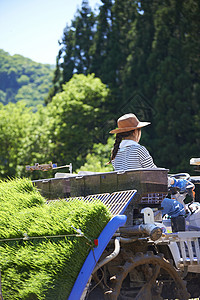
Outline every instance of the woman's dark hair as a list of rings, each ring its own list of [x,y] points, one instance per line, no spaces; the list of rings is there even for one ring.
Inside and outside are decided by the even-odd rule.
[[[116,157],[119,147],[120,144],[123,138],[128,137],[132,132],[133,134],[134,130],[126,132],[116,134],[115,142],[113,148],[111,152],[111,158],[108,164],[111,163],[112,160]]]

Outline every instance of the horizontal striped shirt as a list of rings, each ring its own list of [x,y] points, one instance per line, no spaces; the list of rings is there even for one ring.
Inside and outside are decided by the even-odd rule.
[[[123,140],[120,144],[120,146],[116,156],[114,160],[112,160],[113,168],[114,166],[115,171],[124,170],[136,169],[141,168],[156,168],[156,166],[153,161],[153,159],[146,148],[143,146],[132,140]]]

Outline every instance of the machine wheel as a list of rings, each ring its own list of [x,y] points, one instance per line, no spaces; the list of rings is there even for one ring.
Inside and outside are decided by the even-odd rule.
[[[132,299],[139,300],[151,300],[174,299],[178,299],[185,300],[189,299],[190,295],[187,291],[185,282],[181,279],[177,271],[170,262],[165,259],[162,254],[154,255],[152,251],[145,254],[141,253],[137,253],[134,257],[130,257],[123,266],[119,266],[120,271],[112,279],[112,289],[109,291],[107,293],[108,298],[112,300],[128,300]]]

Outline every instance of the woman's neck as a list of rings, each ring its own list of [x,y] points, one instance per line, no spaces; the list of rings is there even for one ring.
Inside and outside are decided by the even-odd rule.
[[[134,136],[131,136],[123,138],[123,140],[132,140],[136,142],[137,142],[135,137]]]

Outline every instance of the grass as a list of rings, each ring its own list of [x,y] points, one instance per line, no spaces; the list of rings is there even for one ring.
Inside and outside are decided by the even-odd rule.
[[[93,244],[93,240],[97,238],[112,216],[107,209],[101,202],[87,203],[79,200],[75,200],[67,202],[63,200],[52,202],[47,205],[45,200],[28,179],[24,178],[0,182],[0,265],[2,280],[2,291],[4,300],[43,300],[54,299],[58,300],[67,299],[78,274]],[[87,238],[83,237],[77,237],[73,227],[81,230]],[[38,237],[35,239],[23,240],[24,234],[29,237]],[[55,236],[50,238],[43,238],[46,236]],[[65,237],[58,237],[61,235],[65,235]]]

